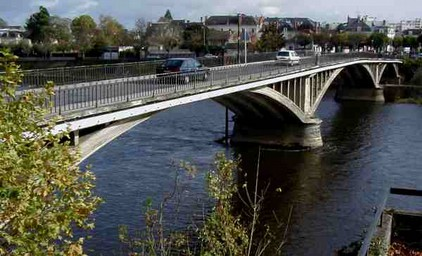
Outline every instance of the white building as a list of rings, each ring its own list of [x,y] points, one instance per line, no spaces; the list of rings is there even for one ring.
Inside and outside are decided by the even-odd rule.
[[[5,45],[10,45],[17,44],[23,41],[29,44],[32,42],[28,39],[24,38],[24,35],[25,31],[22,27],[18,26],[8,26],[6,27],[1,27],[0,30],[0,44]]]
[[[404,30],[415,29],[422,29],[422,20],[421,18],[417,18],[413,20],[404,20],[400,21],[397,25],[397,28],[398,32],[403,32]]]

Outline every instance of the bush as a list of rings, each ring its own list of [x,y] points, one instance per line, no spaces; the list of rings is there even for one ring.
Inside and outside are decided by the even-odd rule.
[[[47,112],[45,106],[49,105],[48,99],[54,92],[52,83],[48,83],[42,93],[27,92],[17,92],[16,89],[22,78],[19,68],[15,63],[16,57],[5,51],[0,51],[0,69],[5,71],[0,77],[0,208],[0,255],[83,255],[82,244],[84,238],[73,238],[73,230],[77,227],[90,229],[94,227],[89,217],[101,200],[92,194],[94,175],[88,171],[81,171],[78,166],[79,154],[72,149],[68,143],[61,143],[62,137],[68,137],[67,133],[52,134],[52,129],[55,125],[54,120],[46,120],[45,116]]]

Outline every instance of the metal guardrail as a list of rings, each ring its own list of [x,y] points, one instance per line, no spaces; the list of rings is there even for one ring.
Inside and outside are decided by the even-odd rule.
[[[158,66],[165,60],[156,60],[158,61],[137,62],[133,62],[112,64],[96,65],[69,67],[29,70],[24,70],[23,75],[22,86],[30,88],[35,88],[44,86],[49,81],[54,81],[56,86],[60,85],[80,83],[102,80],[141,76],[155,74],[157,66]],[[197,58],[205,67],[212,67],[236,64],[237,59],[236,56],[229,56],[221,57],[214,58]],[[275,59],[276,52],[272,52],[266,53],[251,54],[247,55],[247,62],[257,62]],[[241,63],[244,62],[244,56],[241,56]]]
[[[157,66],[158,66],[165,60],[157,60],[159,61],[137,62],[83,66],[53,68],[47,69],[27,70],[23,71],[23,75],[22,86],[29,88],[35,88],[44,86],[49,81],[54,81],[56,86],[104,80],[132,77],[136,77],[155,74]],[[221,56],[216,58],[197,58],[197,60],[207,67],[213,67],[237,64],[237,56]],[[247,63],[261,62],[275,59],[276,52],[270,52],[266,53],[247,54]],[[240,64],[244,64],[245,60],[244,56],[240,56]],[[309,52],[303,52],[305,53],[299,53],[304,57],[309,57]]]
[[[191,94],[218,89],[245,83],[268,79],[285,74],[313,68],[316,64],[315,58],[303,58],[299,65],[290,66],[277,61],[268,61],[215,67],[206,72],[188,73],[180,73],[172,74],[161,77],[154,75],[149,75],[103,80],[59,86],[55,86],[55,95],[51,96],[50,101],[53,106],[50,110],[51,114],[68,114],[89,109],[93,109],[116,104],[134,101],[142,101],[143,104],[160,100],[176,98],[184,95]],[[356,53],[354,54],[340,54],[324,55],[319,57],[319,66],[325,66],[365,58],[364,59],[378,57],[373,55],[364,53]]]

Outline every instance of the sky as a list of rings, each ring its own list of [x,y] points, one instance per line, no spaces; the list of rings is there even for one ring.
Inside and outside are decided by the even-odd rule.
[[[416,0],[298,0],[0,0],[0,18],[4,19],[11,25],[24,25],[25,21],[32,13],[37,12],[40,5],[45,6],[52,15],[71,18],[84,14],[88,14],[98,20],[99,15],[111,15],[128,28],[133,28],[136,20],[142,18],[147,21],[155,21],[169,9],[174,19],[184,19],[192,21],[199,21],[201,17],[213,15],[233,15],[239,13],[269,17],[307,17],[319,22],[346,22],[348,14],[352,17],[366,15],[377,17],[377,20],[386,20],[390,22],[421,18],[422,0]]]

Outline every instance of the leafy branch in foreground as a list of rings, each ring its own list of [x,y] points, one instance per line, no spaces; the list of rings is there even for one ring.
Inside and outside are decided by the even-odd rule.
[[[168,200],[174,196],[179,185],[177,173],[174,184],[175,188],[163,201],[157,210],[152,207],[151,200],[147,200],[146,207],[144,212],[145,230],[136,237],[131,237],[127,226],[120,226],[119,231],[119,237],[122,242],[127,245],[130,255],[194,255],[211,256],[230,255],[234,256],[257,255],[262,255],[271,245],[273,250],[278,253],[283,243],[277,243],[273,237],[268,226],[265,226],[265,230],[258,235],[257,230],[259,215],[266,188],[258,196],[259,163],[255,185],[254,194],[250,194],[247,190],[247,183],[241,188],[245,190],[245,198],[241,198],[234,175],[239,172],[239,160],[231,160],[226,158],[224,154],[220,153],[215,156],[214,166],[216,167],[207,174],[206,181],[209,197],[214,201],[214,206],[210,213],[205,215],[202,223],[195,223],[196,229],[193,234],[189,231],[173,232],[164,229],[163,222],[164,214],[163,210]],[[234,199],[237,195],[245,205],[250,221],[245,220],[242,216],[234,214]],[[189,164],[183,162],[180,168],[188,170],[188,173],[196,172],[195,168]]]
[[[46,108],[49,104],[48,99],[54,92],[52,83],[48,83],[42,92],[16,91],[22,78],[19,68],[15,63],[16,57],[5,51],[0,51],[0,68],[3,72],[0,76],[0,211],[0,255],[83,255],[82,244],[84,238],[74,238],[73,233],[75,227],[90,229],[95,225],[89,217],[101,200],[92,193],[95,176],[89,171],[81,171],[78,166],[79,154],[66,142],[62,143],[62,138],[68,137],[68,133],[53,134],[51,130],[55,125],[55,119],[46,120]]]

